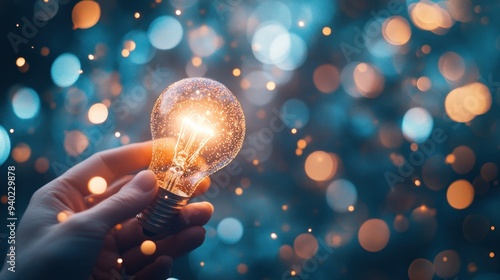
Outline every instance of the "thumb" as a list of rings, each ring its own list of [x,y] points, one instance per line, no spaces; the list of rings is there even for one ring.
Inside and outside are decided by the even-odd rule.
[[[102,230],[109,231],[119,223],[134,216],[146,208],[147,205],[151,202],[155,195],[157,190],[156,186],[157,182],[156,177],[152,171],[142,171],[135,176],[134,178],[121,188],[119,192],[106,199],[85,212],[86,218],[93,222],[103,226]]]

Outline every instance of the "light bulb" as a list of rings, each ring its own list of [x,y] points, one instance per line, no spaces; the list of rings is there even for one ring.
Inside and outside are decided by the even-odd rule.
[[[195,190],[200,181],[227,165],[235,158],[242,146],[245,132],[245,118],[240,104],[234,95],[222,84],[213,80],[204,78],[188,78],[177,82],[171,85],[164,90],[155,103],[151,116],[151,130],[153,141],[153,153],[149,169],[155,173],[159,187],[154,201],[141,213],[137,215],[138,220],[143,229],[144,234],[150,236],[166,232],[171,233],[174,222],[179,211],[187,202]]]

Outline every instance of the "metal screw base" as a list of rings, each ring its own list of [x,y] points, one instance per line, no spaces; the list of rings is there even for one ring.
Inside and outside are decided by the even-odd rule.
[[[168,235],[173,233],[173,228],[180,209],[186,204],[190,197],[183,197],[170,192],[160,187],[153,201],[144,211],[137,215],[138,222],[142,226],[144,235],[151,237],[161,233],[167,232]]]

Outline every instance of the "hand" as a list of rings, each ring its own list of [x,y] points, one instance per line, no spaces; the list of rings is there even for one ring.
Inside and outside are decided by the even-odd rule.
[[[213,206],[207,202],[188,204],[182,209],[177,222],[178,233],[156,241],[156,252],[151,255],[146,255],[141,252],[140,247],[143,241],[149,239],[142,234],[142,228],[138,225],[135,215],[143,210],[153,199],[157,189],[155,175],[150,171],[143,171],[134,176],[128,174],[148,166],[151,159],[151,141],[127,146],[98,153],[72,168],[62,175],[35,192],[23,217],[16,234],[16,272],[7,271],[7,264],[0,275],[2,279],[90,279],[121,279],[122,274],[135,275],[135,279],[166,279],[170,273],[173,258],[184,254],[200,246],[204,242],[205,231],[202,226],[209,220],[213,212]],[[108,184],[107,190],[101,195],[91,194],[87,185],[89,180],[95,176],[103,177]],[[205,191],[210,183],[208,178],[197,187],[197,194]],[[116,261],[120,258],[124,261],[120,264]]]

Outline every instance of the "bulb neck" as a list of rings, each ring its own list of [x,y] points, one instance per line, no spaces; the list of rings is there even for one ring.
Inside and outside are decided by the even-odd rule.
[[[144,235],[151,237],[161,233],[165,233],[168,235],[174,233],[174,226],[178,215],[181,208],[185,205],[190,198],[177,195],[160,187],[152,203],[150,203],[144,211],[137,215],[138,222],[142,226]]]

